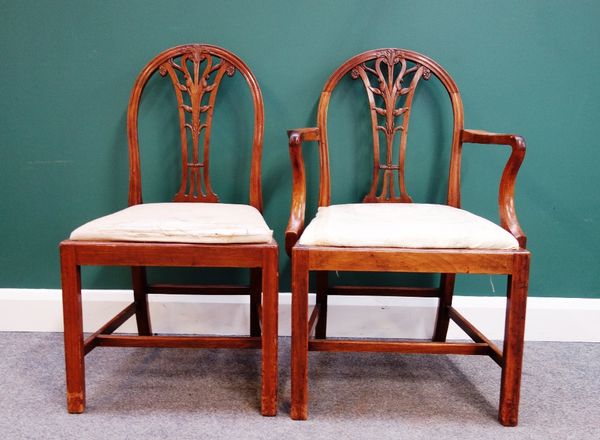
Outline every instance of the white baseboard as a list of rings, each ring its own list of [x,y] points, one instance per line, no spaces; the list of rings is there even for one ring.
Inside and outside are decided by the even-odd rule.
[[[328,336],[357,337],[431,338],[437,300],[429,298],[336,297],[329,299]],[[249,325],[248,297],[243,296],[192,296],[150,295],[153,330],[158,333],[203,334],[247,334]],[[528,301],[526,341],[573,341],[600,342],[600,299],[558,298],[532,297]],[[61,292],[57,289],[0,289],[0,331],[62,332]],[[496,297],[481,297],[455,296],[454,306],[490,339],[503,339],[505,298]],[[94,331],[133,299],[130,290],[83,290],[84,326],[86,332]],[[281,293],[280,300],[279,332],[282,337],[290,335],[290,293]],[[466,335],[455,325],[451,324],[448,339],[467,339]],[[132,317],[119,331],[136,332],[135,321]]]

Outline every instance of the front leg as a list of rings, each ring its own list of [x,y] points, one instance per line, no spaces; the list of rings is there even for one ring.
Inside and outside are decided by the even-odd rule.
[[[69,413],[82,413],[85,409],[85,378],[83,326],[81,295],[81,281],[80,268],[76,263],[75,250],[67,245],[62,245],[60,249],[61,253],[61,271],[63,302],[64,342],[66,372],[67,408]]]
[[[277,246],[264,250],[263,252],[262,285],[263,299],[262,314],[262,387],[261,410],[263,416],[275,416],[277,412],[278,366],[278,255]],[[260,290],[257,295],[260,301]]]
[[[524,342],[525,320],[529,272],[529,254],[515,255],[513,274],[509,276],[507,291],[507,302],[503,356],[503,366],[502,370],[500,402],[498,419],[503,426],[516,426],[518,422],[518,416]]]
[[[292,396],[290,417],[295,420],[306,420],[308,416],[308,274],[308,252],[293,249],[292,254],[292,342],[291,365],[291,392]]]

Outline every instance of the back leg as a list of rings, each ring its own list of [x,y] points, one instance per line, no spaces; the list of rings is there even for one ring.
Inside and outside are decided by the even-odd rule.
[[[327,307],[328,271],[316,271],[316,302],[318,309],[318,319],[316,324],[315,333],[316,339],[326,339],[327,313]]]
[[[250,268],[250,291],[251,289],[250,298],[250,336],[257,337],[261,335],[260,314],[261,301],[262,283],[262,272],[261,268]]]
[[[139,336],[152,336],[152,331],[148,301],[146,271],[145,267],[136,266],[131,268],[135,307],[136,307],[136,319]]]
[[[441,274],[440,285],[440,295],[434,332],[432,340],[436,342],[445,342],[446,340],[449,324],[449,313],[448,309],[452,304],[456,274]]]

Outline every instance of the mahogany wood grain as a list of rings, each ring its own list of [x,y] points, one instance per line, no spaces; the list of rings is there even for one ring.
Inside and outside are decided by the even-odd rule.
[[[440,292],[433,337],[433,341],[442,342],[446,341],[446,338],[449,325],[449,308],[451,308],[455,282],[455,274],[443,273],[440,278]]]
[[[308,333],[309,337],[313,335],[313,333],[315,330],[315,324],[320,318],[320,307],[317,303],[313,308],[310,314],[308,322]],[[322,339],[324,338],[319,338]]]
[[[315,337],[318,339],[325,339],[326,337],[327,320],[328,294],[330,294],[330,290],[328,286],[328,272],[324,271],[316,271],[316,302],[318,313],[318,318],[315,330]]]
[[[530,253],[525,249],[526,237],[519,224],[515,210],[514,197],[516,177],[525,154],[525,140],[517,135],[491,133],[464,129],[464,110],[458,87],[446,70],[426,56],[404,49],[387,48],[368,51],[349,59],[330,76],[321,93],[318,106],[316,127],[288,130],[293,183],[290,216],[286,231],[286,250],[292,259],[292,396],[290,415],[294,419],[303,420],[308,417],[308,350],[337,351],[391,351],[411,353],[481,354],[489,356],[503,368],[498,421],[507,426],[515,426],[517,420],[523,346],[525,306]],[[447,91],[452,109],[452,135],[448,184],[447,205],[461,208],[460,181],[463,143],[508,145],[512,150],[503,172],[499,187],[498,205],[500,214],[500,225],[516,238],[520,246],[517,250],[455,249],[417,249],[362,247],[302,246],[297,243],[304,229],[306,204],[306,174],[302,150],[303,141],[317,141],[319,148],[319,207],[331,204],[330,162],[327,122],[329,104],[333,92],[340,81],[348,76],[360,80],[367,96],[372,133],[373,161],[371,186],[362,201],[374,203],[412,203],[405,180],[409,122],[416,88],[425,86],[425,81],[436,78]],[[325,339],[326,312],[327,298],[329,294],[439,297],[437,317],[431,342],[405,341],[339,340]],[[452,307],[455,279],[458,273],[509,275],[509,287],[504,348],[503,352]],[[440,288],[409,288],[361,286],[326,286],[326,279],[321,274],[329,271],[346,271],[440,273]],[[318,313],[307,317],[308,297],[308,279],[310,271],[317,272],[317,293]],[[449,343],[445,340],[451,318],[473,339],[474,343]],[[310,333],[316,319],[315,339]]]
[[[171,284],[155,283],[148,286],[148,293],[159,294],[195,295],[248,295],[252,292],[250,286],[236,285],[189,285]]]
[[[308,127],[306,128],[300,128],[289,130],[287,132],[289,137],[293,138],[298,137],[300,141],[320,141],[320,131],[318,127]]]
[[[180,117],[179,128],[182,145],[182,180],[176,201],[217,201],[216,195],[211,191],[208,164],[199,159],[199,150],[200,132],[206,129],[203,160],[208,161],[208,148],[210,140],[210,131],[216,96],[223,74],[231,76],[238,70],[249,86],[252,97],[254,112],[254,127],[252,145],[252,161],[250,175],[250,192],[249,203],[262,212],[261,166],[264,126],[264,106],[261,92],[256,79],[246,64],[234,54],[217,46],[201,44],[191,44],[178,46],[161,52],[144,67],[135,82],[129,101],[127,116],[127,128],[129,144],[130,170],[129,205],[142,204],[142,194],[138,128],[139,105],[143,91],[149,79],[157,72],[164,76],[168,74],[172,81],[178,100],[178,106]],[[187,129],[192,133],[192,162],[188,164]],[[219,74],[217,83],[207,84],[208,76],[215,71]],[[209,105],[203,106],[202,97],[207,93],[211,95]],[[192,106],[185,106],[182,92],[188,94]],[[184,188],[189,182],[196,192],[186,193]],[[206,121],[200,121],[201,113],[211,117]],[[187,123],[184,117],[187,113],[192,115],[192,120]],[[190,167],[193,171],[193,178],[186,174]],[[201,190],[200,180],[204,182],[204,194]],[[190,62],[193,66],[191,73],[187,67]],[[198,174],[202,167],[203,175]],[[206,65],[201,69],[203,61]]]
[[[306,420],[308,416],[308,312],[308,252],[302,249],[294,248],[292,252],[292,325],[291,380],[291,400],[290,417],[295,420]]]
[[[471,273],[476,274],[508,274],[512,272],[514,254],[519,251],[509,251],[450,249],[439,249],[375,248],[355,248],[316,246],[298,246],[298,248],[307,249],[309,256],[309,270],[396,272],[432,273],[439,272]]]
[[[247,268],[260,267],[261,259],[256,257],[266,248],[276,248],[277,244],[273,241],[265,244],[219,245],[176,243],[120,242],[74,241],[65,239],[60,246],[69,246],[76,249],[77,264],[84,265],[137,266],[135,265],[173,267],[234,267]]]
[[[418,64],[408,69],[408,61],[392,48],[384,51],[375,59],[373,67],[368,67],[365,62],[357,65],[350,71],[353,79],[360,77],[363,81],[370,105],[373,141],[373,155],[374,159],[372,184],[369,193],[364,197],[363,202],[412,202],[406,191],[404,170],[410,110],[417,84],[422,77],[427,80],[431,73],[426,67]],[[393,164],[393,152],[396,133],[400,131],[400,143],[398,165]],[[384,132],[386,152],[385,164],[380,164],[380,132]],[[397,171],[399,193],[396,197],[394,186],[393,171]],[[380,171],[383,171],[383,181],[381,195],[377,194]],[[379,107],[376,102],[376,97],[381,97],[383,106]],[[396,117],[402,117],[402,125],[396,126]],[[405,97],[404,103],[398,108],[398,102],[400,97]],[[379,116],[384,116],[384,125],[380,125]],[[396,66],[400,64],[399,73],[395,75]],[[376,85],[374,84],[369,74],[375,76]],[[410,79],[410,85],[405,84],[404,79]],[[412,79],[408,78],[412,73]]]
[[[98,335],[104,335],[111,334],[127,321],[132,316],[136,313],[137,308],[135,302],[126,307],[96,331],[84,340],[84,350],[86,355],[93,349],[98,346]],[[143,336],[149,336],[148,334]]]
[[[501,178],[498,201],[500,214],[500,225],[516,237],[521,247],[525,249],[526,243],[526,237],[520,226],[515,210],[514,199],[514,192],[517,174],[524,159],[526,151],[525,141],[523,137],[511,134],[501,134],[472,130],[461,130],[461,141],[465,142],[483,144],[493,144],[510,146],[512,150],[511,154],[506,164]]]
[[[440,289],[436,288],[416,287],[373,286],[334,286],[327,289],[327,295],[358,296],[372,295],[377,296],[404,297],[440,297]]]
[[[139,335],[148,336],[152,335],[152,329],[148,301],[148,285],[146,275],[146,271],[144,267],[137,267],[135,266],[131,268],[132,276],[132,283],[136,313],[136,321]]]
[[[525,320],[529,273],[530,255],[516,255],[514,272],[509,278],[507,285],[507,302],[503,351],[503,364],[501,380],[500,405],[498,418],[504,426],[516,426],[518,422],[518,416],[524,343]]]
[[[484,335],[453,307],[448,307],[448,316],[475,342],[487,344],[491,351],[490,356],[501,368],[503,365],[503,358],[502,353],[498,347],[489,339]]]
[[[304,140],[309,141],[315,141],[319,139],[319,128],[306,128],[288,131],[289,143],[289,152],[292,165],[293,175],[292,198],[292,205],[289,219],[285,234],[285,241],[286,251],[290,256],[292,246],[295,244],[304,228],[304,223],[306,199],[306,181],[304,163],[302,155],[302,144]]]
[[[392,341],[346,340],[332,340],[334,339],[323,340],[311,339],[309,342],[309,350],[316,351],[351,352],[390,352],[419,354],[445,354],[478,355],[489,355],[489,346],[484,343],[470,343],[426,342]]]
[[[63,303],[68,411],[79,413],[85,410],[85,383],[84,356],[96,347],[173,347],[216,348],[256,348],[262,351],[261,411],[263,415],[275,415],[277,410],[277,378],[278,250],[276,241],[257,244],[210,244],[80,241],[65,240],[60,244]],[[253,103],[253,136],[251,150],[249,204],[262,212],[261,166],[264,120],[264,109],[261,91],[255,78],[246,65],[235,54],[215,46],[194,44],[175,47],[159,54],[144,68],[134,83],[127,112],[127,132],[129,144],[129,205],[142,204],[142,190],[138,136],[138,113],[142,93],[149,79],[157,72],[170,79],[177,99],[182,160],[181,181],[173,200],[177,202],[218,202],[219,198],[213,190],[210,180],[210,140],[217,90],[226,82],[225,78],[239,72],[249,86]],[[165,336],[152,334],[147,295],[156,293],[179,294],[250,294],[250,336]],[[83,342],[80,270],[81,265],[110,266],[131,266],[134,302],[110,320]],[[156,266],[179,267],[216,267],[249,268],[250,286],[153,284],[148,286],[145,268]],[[117,335],[111,334],[135,312],[139,335]]]
[[[71,248],[62,246],[60,250],[61,262],[61,273],[63,309],[65,354],[66,368],[67,406],[68,413],[82,413],[85,408],[86,399],[85,392],[85,373],[82,306],[81,301],[81,279],[80,266],[76,264],[75,251]]]
[[[448,92],[451,102],[454,116],[453,127],[451,169],[459,170],[459,166],[456,162],[459,156],[460,142],[460,131],[463,126],[463,109],[458,88],[452,78],[438,63],[423,55],[410,50],[390,48],[383,48],[365,52],[349,59],[332,74],[323,88],[319,102],[317,117],[317,126],[320,130],[320,185],[319,206],[329,206],[331,197],[327,125],[327,115],[331,94],[341,79],[349,74],[353,77],[361,76],[357,69],[368,67],[367,63],[372,62],[376,63],[380,60],[393,63],[409,62],[418,69],[422,67],[421,74],[425,74],[425,68],[428,76],[433,75],[438,78]],[[453,173],[449,187],[449,204],[456,207],[460,199],[458,187],[460,183],[458,173]],[[387,121],[390,117],[391,108],[385,107],[384,110]],[[374,69],[377,80],[381,80],[381,71]],[[396,80],[402,79],[406,72],[406,70]],[[381,87],[380,92],[386,94],[385,90]],[[379,130],[376,125],[372,131]],[[373,87],[377,88],[379,84],[375,83]],[[377,112],[371,106],[370,110]],[[388,103],[392,103],[388,97]],[[392,93],[391,89],[386,91]]]
[[[250,270],[250,336],[260,336],[261,333],[259,311],[261,302],[262,282],[262,273],[260,268],[254,268]]]
[[[262,268],[262,307],[259,306],[259,314],[261,318],[262,340],[262,378],[261,411],[264,416],[275,416],[277,412],[278,370],[278,254],[278,248],[274,247],[265,251],[262,256],[263,261]]]
[[[238,349],[251,348],[260,348],[261,344],[261,338],[228,336],[137,336],[115,335],[101,335],[97,335],[97,345],[104,347],[148,347],[171,348],[208,348],[212,349],[223,348],[234,348]]]

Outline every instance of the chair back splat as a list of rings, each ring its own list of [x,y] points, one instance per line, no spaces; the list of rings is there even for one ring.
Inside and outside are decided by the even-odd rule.
[[[219,87],[225,76],[232,77],[237,71],[241,74],[250,88],[253,104],[254,120],[249,204],[262,212],[261,171],[261,162],[264,126],[264,107],[261,92],[256,79],[245,63],[232,53],[216,46],[206,45],[182,45],[163,52],[150,61],[136,79],[129,102],[127,117],[130,165],[129,206],[142,203],[139,144],[138,139],[138,115],[142,93],[149,80],[157,71],[162,76],[171,80],[177,100],[181,146],[181,181],[173,202],[218,202],[219,198],[212,188],[210,178],[210,142],[214,110]]]
[[[318,108],[317,125],[321,133],[320,148],[320,172],[321,178],[319,206],[329,206],[331,196],[329,158],[327,127],[327,117],[331,94],[342,78],[348,75],[352,78],[363,83],[369,102],[373,142],[373,166],[372,181],[369,193],[364,197],[363,202],[412,202],[405,185],[404,170],[408,132],[413,98],[420,81],[428,81],[432,75],[438,78],[449,94],[453,111],[453,127],[448,204],[456,207],[460,207],[460,133],[463,127],[463,107],[458,88],[448,73],[438,64],[430,58],[412,51],[401,49],[378,49],[365,52],[348,60],[331,75],[322,91]],[[399,148],[397,163],[393,163],[394,148]],[[385,154],[382,158],[380,147],[383,142]]]

